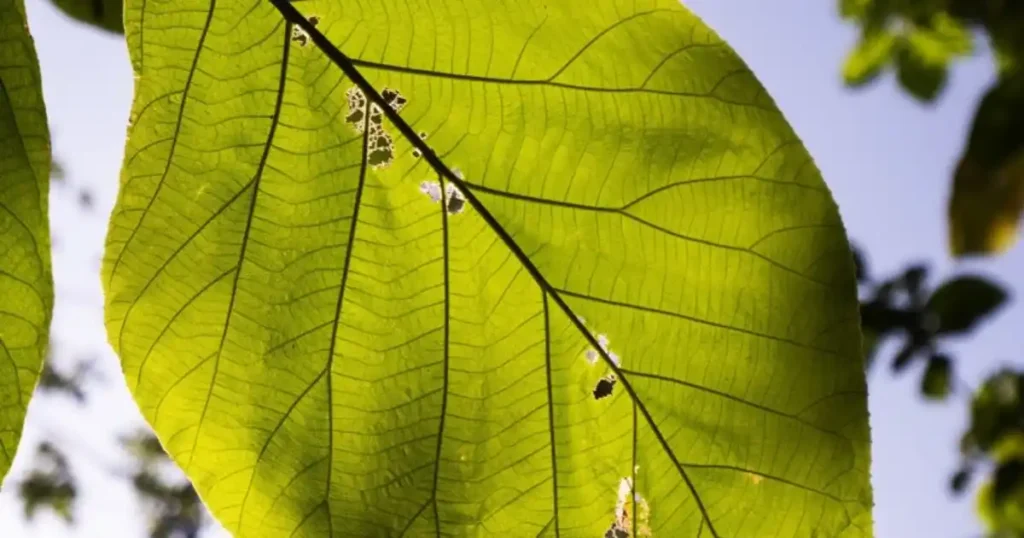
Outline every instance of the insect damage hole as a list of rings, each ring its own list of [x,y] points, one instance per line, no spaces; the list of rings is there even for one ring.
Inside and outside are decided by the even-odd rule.
[[[645,498],[634,490],[632,478],[625,477],[620,480],[618,489],[613,522],[602,538],[631,538],[634,527],[634,516],[635,518],[636,538],[649,538],[652,534],[650,527],[650,507]],[[636,514],[631,515],[629,511],[633,508],[634,502],[630,502],[630,496],[635,500],[635,508]],[[640,469],[637,465],[636,470]]]
[[[599,346],[605,353],[614,365],[620,368],[621,364],[621,359],[610,347],[610,340],[606,334],[598,334],[595,337]],[[584,353],[585,358],[590,365],[596,365],[600,358],[601,354],[597,349],[591,348],[587,348]],[[577,318],[584,324],[583,318]]]
[[[308,43],[310,39],[309,35],[300,27],[296,25],[292,27],[291,40],[297,42],[300,47],[305,47]],[[308,19],[309,22],[314,28],[319,24],[320,20],[319,16],[311,15]]]
[[[615,374],[610,374],[598,380],[592,392],[594,399],[599,400],[612,395],[614,387],[617,381]]]
[[[466,199],[462,192],[452,182],[446,182],[445,184],[443,197],[447,213],[451,215],[455,215],[463,212],[466,205]],[[422,181],[418,189],[430,198],[432,202],[437,203],[442,200],[442,190],[439,181]],[[453,169],[453,173],[462,180],[461,172],[457,169]]]
[[[388,167],[394,159],[394,140],[384,127],[384,110],[374,103],[369,103],[365,95],[356,85],[346,90],[346,99],[348,107],[348,114],[344,121],[362,135],[366,130],[367,142],[367,163],[376,169]],[[409,101],[403,96],[399,90],[386,87],[382,90],[381,95],[387,105],[397,112],[401,111]]]

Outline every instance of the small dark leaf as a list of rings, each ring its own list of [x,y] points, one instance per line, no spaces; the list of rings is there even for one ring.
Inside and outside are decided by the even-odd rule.
[[[1024,483],[1024,459],[1012,459],[1000,464],[997,468],[994,474],[993,487],[993,501],[997,506],[1013,495]]]
[[[929,360],[926,369],[922,378],[921,389],[922,395],[929,399],[936,400],[942,400],[949,394],[951,386],[952,368],[952,364],[950,360],[947,356],[940,354],[934,354]]]
[[[956,472],[951,478],[950,483],[950,489],[956,494],[962,494],[966,489],[970,481],[972,469],[967,467],[963,467]]]
[[[1008,298],[1007,292],[999,285],[982,277],[966,275],[954,278],[945,282],[933,293],[926,305],[926,309],[937,317],[937,327],[936,334],[949,334],[967,332],[974,328],[977,323],[1003,306]]]
[[[80,21],[114,33],[120,34],[124,33],[122,17],[123,0],[51,0],[68,15]]]
[[[909,46],[902,46],[895,53],[895,61],[898,79],[902,87],[921,102],[930,102],[934,100],[946,83],[947,75],[946,65],[930,62],[921,56],[920,52]]]

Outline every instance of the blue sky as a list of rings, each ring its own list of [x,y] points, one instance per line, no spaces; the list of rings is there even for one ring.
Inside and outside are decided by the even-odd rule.
[[[865,91],[844,90],[839,75],[840,65],[857,35],[836,14],[836,1],[691,0],[686,3],[732,44],[755,71],[808,147],[837,199],[850,235],[868,251],[873,274],[890,274],[912,259],[933,262],[939,276],[975,269],[1024,291],[1024,245],[995,260],[955,264],[945,252],[945,206],[950,174],[960,150],[977,98],[993,77],[990,60],[984,52],[953,70],[950,86],[935,106],[918,105],[900,92],[889,75]],[[62,398],[39,399],[31,406],[26,435],[6,485],[11,486],[30,465],[36,441],[45,436],[75,449],[71,460],[82,483],[78,526],[70,531],[60,522],[43,516],[30,526],[23,522],[21,505],[12,486],[0,493],[0,536],[77,537],[144,536],[144,523],[130,490],[111,474],[129,463],[118,456],[114,437],[142,423],[119,378],[119,368],[104,339],[98,271],[106,218],[114,200],[131,97],[132,77],[123,41],[70,21],[43,0],[26,0],[42,64],[44,85],[56,153],[68,172],[67,185],[53,188],[51,216],[58,243],[54,256],[57,303],[53,330],[61,359],[70,362],[87,355],[99,357],[99,373],[105,378],[91,394],[90,405],[82,410]],[[966,421],[963,394],[944,404],[925,404],[917,395],[918,367],[896,380],[881,367],[870,378],[876,537],[974,538],[981,535],[970,498],[955,499],[947,493],[948,477],[957,464],[956,444]],[[972,339],[951,345],[962,380],[973,387],[1000,364],[1024,363],[1024,350],[1018,328],[1024,327],[1024,306],[1016,303]],[[95,193],[96,211],[82,215],[75,199],[83,186]]]

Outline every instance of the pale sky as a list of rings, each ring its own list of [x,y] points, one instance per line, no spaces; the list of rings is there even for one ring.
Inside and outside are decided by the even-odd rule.
[[[106,381],[91,392],[89,407],[80,410],[64,398],[44,398],[33,402],[20,451],[0,497],[0,536],[73,537],[144,537],[145,525],[128,484],[108,473],[131,462],[119,457],[114,438],[142,422],[119,377],[119,369],[104,337],[98,272],[106,219],[114,202],[133,83],[124,41],[68,20],[45,0],[27,0],[29,17],[42,63],[44,87],[56,153],[68,173],[67,185],[53,187],[51,214],[57,246],[54,256],[57,303],[53,329],[62,361],[95,355]],[[851,237],[867,250],[873,275],[888,275],[910,261],[931,261],[942,277],[956,270],[976,269],[1024,291],[1024,244],[998,259],[957,265],[945,254],[945,205],[950,177],[978,97],[992,78],[991,60],[983,54],[953,70],[950,86],[935,106],[918,105],[899,91],[890,75],[865,91],[844,90],[838,73],[845,54],[856,38],[855,31],[837,18],[837,0],[688,0],[687,4],[728,41],[754,70],[810,150],[834,194]],[[973,538],[981,535],[970,495],[954,500],[946,488],[957,463],[957,443],[965,424],[967,406],[963,394],[944,404],[924,403],[917,395],[920,367],[914,367],[899,379],[892,379],[885,362],[871,374],[869,395],[872,426],[876,537]],[[24,522],[15,484],[32,462],[35,446],[42,436],[72,449],[72,464],[80,482],[80,502],[74,529],[42,513],[31,525]],[[1024,348],[1019,331],[1024,325],[1024,307],[1016,302],[972,339],[950,346],[962,379],[974,387],[1000,364],[1024,364]],[[94,191],[96,207],[90,215],[79,212],[75,197],[82,186]],[[889,347],[880,355],[887,361],[894,351]]]

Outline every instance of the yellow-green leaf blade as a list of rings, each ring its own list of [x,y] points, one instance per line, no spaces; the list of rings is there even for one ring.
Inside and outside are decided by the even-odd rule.
[[[140,76],[121,194],[107,243],[108,327],[134,394],[171,454],[182,464],[217,517],[238,536],[436,536],[601,536],[613,526],[658,536],[870,536],[868,438],[852,261],[835,205],[800,143],[744,64],[692,14],[671,3],[587,3],[589,18],[578,18],[579,7],[460,3],[389,4],[368,8],[324,1],[299,4],[328,40],[354,58],[355,78],[263,3],[225,9],[198,2],[191,6],[128,5],[128,20],[156,21],[169,8],[185,21],[171,32],[143,27],[146,40],[130,48]],[[387,118],[364,105],[374,93],[403,106]],[[455,182],[471,200],[454,206],[440,194]],[[638,501],[618,492],[624,480],[634,482]],[[359,89],[362,76],[376,89],[369,95]]]
[[[21,0],[1,0],[0,5],[0,480],[8,469],[19,441],[25,413],[45,355],[53,298],[47,214],[49,174],[51,160],[47,122],[42,95],[38,62]]]

